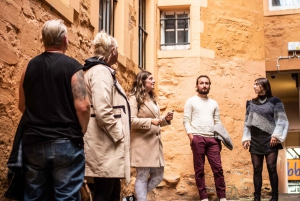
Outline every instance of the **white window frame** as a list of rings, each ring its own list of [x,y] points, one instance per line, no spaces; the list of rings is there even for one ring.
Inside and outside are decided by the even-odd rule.
[[[163,20],[161,20],[160,25],[161,23],[161,50],[189,50],[190,48],[190,20],[186,21],[188,22],[188,29],[187,27],[188,33],[188,44],[182,45],[178,44],[172,45],[165,45],[165,21]],[[161,14],[161,19],[165,19],[164,18],[165,14],[170,15],[174,15],[175,12],[176,19],[178,14],[187,14],[189,18],[190,16],[190,12],[187,10],[183,10],[185,11],[162,11]],[[183,29],[177,29],[177,23],[175,23],[176,28],[174,29],[177,30],[175,33],[175,43],[177,43],[178,42],[177,31],[180,30],[185,30]],[[178,19],[180,19],[179,17]]]
[[[268,0],[269,11],[274,11],[285,10],[296,9],[300,9],[300,0],[279,0],[281,4],[280,6],[273,6],[272,2],[274,1],[272,0]]]

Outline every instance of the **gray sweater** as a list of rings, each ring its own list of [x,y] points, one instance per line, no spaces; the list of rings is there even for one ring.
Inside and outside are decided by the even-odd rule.
[[[251,141],[251,136],[250,127],[254,126],[268,133],[273,137],[277,138],[281,142],[283,142],[287,136],[289,123],[284,109],[284,106],[280,99],[276,97],[272,97],[268,99],[262,104],[258,104],[251,101],[246,111],[246,116],[244,126],[244,130],[243,134],[242,143],[249,140]]]

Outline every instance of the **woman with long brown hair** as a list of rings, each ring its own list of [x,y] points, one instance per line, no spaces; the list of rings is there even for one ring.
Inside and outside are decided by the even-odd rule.
[[[162,141],[161,140],[161,126],[165,126],[170,124],[173,117],[173,112],[169,112],[165,117],[161,118],[160,115],[160,109],[158,105],[154,91],[155,80],[149,71],[140,71],[137,75],[132,87],[129,100],[131,111],[131,120],[132,124],[131,137],[131,167],[135,167],[137,172],[137,176],[135,184],[135,194],[138,201],[147,201],[147,193],[151,191],[162,181],[165,163],[164,162]]]

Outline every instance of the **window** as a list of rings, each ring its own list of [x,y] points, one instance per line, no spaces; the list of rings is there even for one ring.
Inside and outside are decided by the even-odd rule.
[[[300,0],[268,0],[269,2],[269,11],[283,10],[294,9],[299,9],[300,7]]]
[[[146,69],[146,39],[147,35],[146,28],[146,18],[145,20],[146,13],[145,0],[139,0],[139,54],[139,64],[138,64],[140,69]]]
[[[99,7],[99,31],[104,30],[109,34],[113,36],[114,34],[114,8],[116,0],[100,0],[99,3],[100,4]]]
[[[190,48],[189,25],[189,20],[190,20],[188,11],[183,11],[181,12],[162,12],[161,17],[161,50],[183,50],[188,49]]]

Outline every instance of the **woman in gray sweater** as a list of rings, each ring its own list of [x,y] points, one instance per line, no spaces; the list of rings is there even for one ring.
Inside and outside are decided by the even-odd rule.
[[[287,135],[289,123],[284,108],[284,106],[280,99],[272,95],[270,83],[266,78],[257,78],[254,83],[254,91],[258,96],[250,101],[247,102],[246,116],[244,126],[244,131],[242,141],[244,148],[250,150],[254,173],[253,177],[254,189],[255,189],[254,196],[254,201],[260,201],[262,182],[263,159],[266,158],[267,167],[269,175],[270,182],[272,189],[272,197],[269,201],[278,201],[278,176],[276,168],[278,152],[278,150],[283,148],[281,144],[285,139]]]

